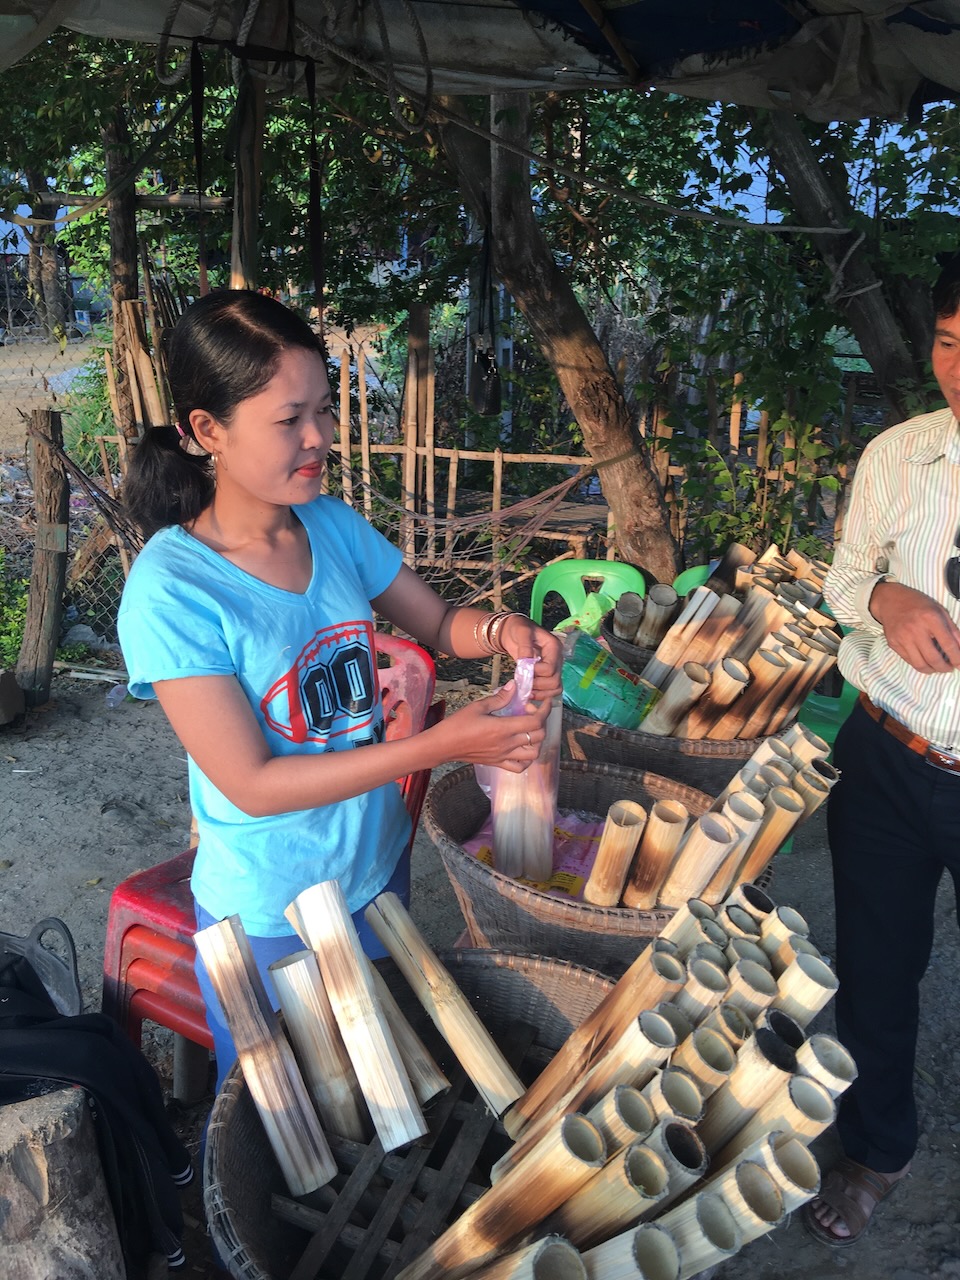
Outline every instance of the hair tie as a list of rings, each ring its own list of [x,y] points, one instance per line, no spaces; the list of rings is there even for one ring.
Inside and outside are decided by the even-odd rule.
[[[179,436],[179,446],[183,451],[189,455],[197,457],[209,457],[208,453],[196,440],[194,436],[186,432],[179,423],[175,423],[175,428]]]

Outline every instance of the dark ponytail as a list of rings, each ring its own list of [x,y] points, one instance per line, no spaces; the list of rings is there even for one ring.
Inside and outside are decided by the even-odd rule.
[[[148,429],[134,451],[124,482],[124,502],[132,518],[147,538],[163,526],[192,522],[212,501],[215,484],[210,457],[185,451],[184,443],[197,449],[188,420],[193,409],[203,409],[228,427],[238,404],[262,390],[272,380],[284,351],[295,346],[324,355],[318,337],[300,316],[269,296],[246,290],[217,290],[187,307],[169,336],[167,347],[168,378],[179,428],[157,427]]]

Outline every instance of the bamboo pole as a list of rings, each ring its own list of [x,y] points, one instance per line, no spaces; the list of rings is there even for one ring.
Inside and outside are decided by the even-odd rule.
[[[639,648],[656,649],[669,627],[678,603],[678,596],[673,587],[665,584],[656,584],[650,588],[645,599],[643,615],[633,641]]]
[[[338,449],[341,467],[341,483],[344,501],[349,505],[353,506],[353,483],[350,408],[350,353],[345,347],[340,354],[339,413],[339,432]]]
[[[733,1070],[727,1080],[707,1100],[704,1116],[696,1129],[711,1157],[729,1142],[758,1110],[793,1074],[796,1068],[796,1054],[780,1037],[767,1029],[759,1029],[741,1047]]]
[[[716,1164],[721,1166],[736,1159],[745,1149],[771,1131],[780,1130],[808,1144],[835,1121],[836,1106],[828,1091],[810,1076],[794,1075],[778,1086],[774,1093],[759,1106],[753,1115],[716,1155]]]
[[[666,1119],[675,1118],[692,1126],[696,1124],[703,1114],[703,1096],[693,1075],[683,1067],[673,1064],[673,1055],[671,1055],[671,1064],[658,1069],[643,1088],[642,1093],[653,1109],[657,1122],[661,1123]]]
[[[683,964],[674,957],[661,952],[649,950],[641,953],[600,1003],[571,1034],[545,1069],[505,1115],[503,1122],[508,1134],[515,1140],[536,1117],[552,1110],[569,1088],[570,1081],[582,1075],[596,1058],[612,1045],[640,1008],[651,1007],[661,1000],[669,998],[681,989],[686,976]]]
[[[662,1157],[644,1143],[635,1143],[615,1155],[569,1199],[557,1209],[543,1225],[543,1229],[564,1236],[579,1249],[587,1249],[632,1226],[658,1208],[668,1191],[668,1173]]]
[[[710,726],[745,692],[751,676],[748,667],[738,660],[726,657],[712,667],[711,674],[711,683],[691,708],[686,726],[687,736],[696,739],[707,737]]]
[[[750,914],[759,922],[774,909],[776,905],[766,892],[750,882],[742,882],[731,890],[726,899],[728,904],[735,904],[741,907]]]
[[[797,1051],[797,1070],[802,1074],[808,1075],[824,1086],[833,1098],[837,1098],[857,1080],[858,1071],[853,1057],[839,1041],[828,1035],[819,1033],[808,1037]]]
[[[687,1280],[738,1252],[742,1243],[742,1234],[731,1211],[721,1196],[708,1192],[702,1192],[667,1212],[660,1221],[673,1235],[678,1247],[681,1259],[680,1280]]]
[[[584,1263],[574,1245],[558,1236],[549,1236],[502,1257],[478,1271],[471,1273],[471,1280],[587,1280],[587,1271]]]
[[[635,592],[628,591],[622,593],[617,600],[612,614],[612,628],[614,636],[626,642],[633,642],[641,622],[644,608],[644,598]]]
[[[608,1157],[628,1146],[645,1138],[656,1124],[656,1117],[648,1101],[640,1091],[629,1085],[618,1085],[609,1091],[587,1112],[587,1116],[597,1127],[604,1139]]]
[[[752,655],[747,665],[752,678],[744,694],[715,720],[708,731],[707,737],[712,740],[732,741],[738,736],[743,725],[756,707],[771,691],[780,677],[787,670],[787,662],[782,656],[762,647]]]
[[[736,1055],[741,1046],[754,1032],[753,1022],[739,1006],[723,1000],[703,1020],[700,1028],[716,1032],[724,1038]]]
[[[653,805],[641,838],[636,856],[623,890],[623,903],[631,909],[648,910],[655,905],[659,891],[689,823],[689,812],[683,804],[674,800],[660,800]]]
[[[719,595],[701,586],[690,593],[679,615],[666,632],[653,655],[641,673],[642,678],[660,689],[675,666],[682,661],[686,648],[719,601]]]
[[[685,721],[691,708],[708,687],[711,679],[709,672],[701,663],[685,662],[673,675],[665,686],[662,694],[642,723],[643,732],[657,735],[668,736],[676,731],[679,736],[684,736]]]
[[[621,1233],[585,1252],[583,1258],[589,1280],[680,1280],[680,1259],[678,1249],[671,1233],[659,1223],[647,1223],[636,1229]]]
[[[277,1016],[268,998],[239,916],[232,916],[195,933],[195,943],[217,995],[235,1045],[247,1087],[260,1116],[270,1144],[292,1196],[308,1195],[331,1180],[338,1171],[290,1047],[282,1033]]]
[[[372,482],[369,428],[369,416],[366,381],[365,356],[361,346],[356,355],[358,400],[360,425],[361,478],[364,515],[369,521],[372,516]]]
[[[678,1045],[682,1043],[693,1031],[693,1025],[689,1018],[671,1001],[662,1001],[656,1005],[655,1011],[665,1018],[671,1027]]]
[[[665,1165],[668,1176],[667,1193],[658,1206],[657,1217],[661,1219],[662,1211],[680,1197],[704,1176],[708,1165],[708,1155],[703,1143],[695,1129],[675,1119],[668,1119],[659,1123],[645,1140],[645,1144],[660,1155]]]
[[[726,634],[732,625],[734,616],[739,612],[741,601],[734,594],[724,593],[704,623],[687,647],[685,657],[687,662],[703,663],[709,668],[720,664],[726,648]]]
[[[766,1234],[785,1220],[785,1210],[783,1198],[775,1180],[761,1162],[741,1158],[734,1166],[723,1173],[706,1181],[704,1189],[719,1194],[730,1209],[741,1231],[744,1245]]]
[[[377,1132],[385,1151],[402,1146],[427,1133],[427,1126],[377,998],[366,957],[363,952],[338,881],[325,881],[300,892],[284,913],[304,942],[316,952],[323,980],[345,1044]]]
[[[697,819],[690,827],[660,891],[659,903],[666,907],[676,907],[701,893],[710,882],[715,872],[739,837],[734,825],[721,815],[706,813]]]
[[[424,1044],[403,1013],[387,983],[371,960],[370,968],[375,990],[398,1048],[401,1058],[418,1100],[423,1105],[450,1087],[450,1082],[438,1066]]]
[[[763,872],[803,814],[803,799],[791,788],[778,786],[771,789],[766,801],[764,821],[747,850],[746,854],[736,876],[740,880],[754,880]]]
[[[681,956],[689,952],[705,936],[701,929],[701,922],[705,920],[716,924],[716,914],[712,906],[697,898],[691,898],[676,910],[673,916],[663,928],[660,934],[661,939],[672,941],[678,948]],[[709,942],[716,938],[706,937]]]
[[[417,1258],[400,1272],[396,1280],[456,1280],[494,1259],[566,1201],[603,1165],[605,1154],[602,1137],[596,1127],[582,1115],[564,1116],[551,1141],[543,1145],[526,1164],[505,1175],[469,1207],[456,1221]]]
[[[688,1072],[696,1083],[702,1099],[706,1101],[727,1079],[735,1066],[735,1052],[728,1040],[720,1032],[701,1024],[676,1049],[671,1056],[670,1063],[671,1067],[681,1068]]]
[[[294,953],[270,964],[269,969],[289,1037],[304,1080],[325,1130],[362,1143],[369,1141],[371,1128],[362,1093],[338,1028],[332,1007],[323,985],[316,956],[311,950]]]
[[[720,816],[730,822],[738,836],[733,842],[701,893],[701,897],[712,904],[719,904],[725,897],[738,869],[745,850],[761,826],[764,814],[763,802],[745,790],[732,793],[724,803]]]
[[[755,1020],[762,1010],[778,999],[779,987],[771,972],[762,966],[746,959],[741,959],[731,966],[728,976],[728,991],[725,999],[741,1008],[748,1018]]]
[[[523,1085],[449,973],[426,943],[395,893],[381,893],[365,910],[365,919],[407,980],[436,1027],[449,1045],[493,1114],[499,1116],[524,1092]]]
[[[624,888],[624,884],[647,821],[647,812],[638,802],[622,799],[609,807],[592,869],[583,891],[584,900],[597,906],[612,907],[619,903]]]
[[[761,931],[760,944],[764,951],[771,957],[775,955],[784,942],[794,935],[806,938],[811,930],[806,920],[799,911],[787,906],[779,906],[768,914],[761,923]]]
[[[838,987],[838,981],[832,969],[821,959],[799,952],[795,958],[777,979],[778,994],[773,1002],[774,1006],[783,1010],[796,1020],[802,1027],[806,1027],[813,1018],[832,998]]]
[[[696,1027],[711,1009],[728,997],[729,987],[728,975],[721,967],[706,960],[696,960],[688,965],[687,979],[683,988],[674,998],[674,1002]]]

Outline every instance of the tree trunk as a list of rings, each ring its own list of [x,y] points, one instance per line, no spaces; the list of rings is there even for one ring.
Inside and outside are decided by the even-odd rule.
[[[129,441],[137,438],[137,426],[126,356],[128,345],[121,303],[138,298],[136,207],[135,188],[131,185],[110,198],[108,205],[111,265],[111,287],[113,338],[113,357],[119,417],[118,429]],[[122,107],[118,107],[104,127],[102,133],[108,186],[121,176],[130,167],[130,142],[126,119]]]
[[[46,339],[56,341],[65,336],[66,311],[66,294],[60,278],[59,262],[56,245],[56,228],[48,225],[35,224],[24,232],[29,246],[28,267],[28,290],[37,320]],[[42,172],[29,168],[23,172],[31,195],[31,204],[38,218],[48,219],[56,215],[56,209],[42,202],[40,197],[47,187]]]
[[[668,515],[646,444],[639,435],[616,378],[570,284],[554,260],[533,214],[528,163],[504,147],[490,148],[454,124],[442,127],[443,148],[457,176],[466,202],[491,235],[495,273],[515,299],[551,368],[583,433],[584,442],[598,469],[601,487],[614,517],[618,549],[623,559],[642,568],[659,581],[671,582],[679,569],[679,550],[669,530]],[[497,122],[493,129],[507,141],[528,147],[529,103],[525,93],[493,95],[490,116]]]
[[[852,228],[848,235],[812,235],[812,240],[833,278],[832,292],[874,373],[896,421],[908,417],[911,411],[911,394],[921,389],[922,367],[929,350],[911,353],[891,302],[863,244],[856,245],[856,236]],[[852,227],[852,211],[847,193],[819,161],[797,117],[784,111],[769,111],[762,117],[769,136],[771,158],[781,173],[800,222],[815,226]]]

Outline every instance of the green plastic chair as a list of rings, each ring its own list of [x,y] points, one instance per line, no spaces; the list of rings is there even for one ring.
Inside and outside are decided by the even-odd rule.
[[[710,565],[697,565],[682,571],[675,579],[672,585],[678,596],[682,598],[695,588],[704,585],[710,577]]]
[[[530,616],[537,623],[542,622],[543,606],[547,593],[553,591],[560,595],[570,612],[569,616],[553,629],[560,630],[578,627],[591,636],[598,636],[602,619],[613,607],[621,594],[628,591],[645,596],[646,584],[643,574],[634,566],[615,561],[566,559],[545,566],[534,579],[531,593]],[[587,592],[585,581],[598,582],[597,591]]]

